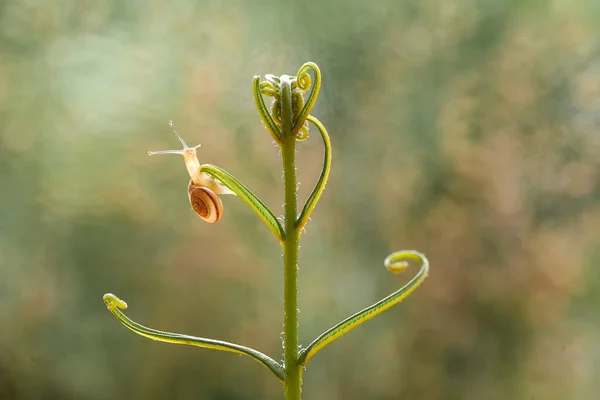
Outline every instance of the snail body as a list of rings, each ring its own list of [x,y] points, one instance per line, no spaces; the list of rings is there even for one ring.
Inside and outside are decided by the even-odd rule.
[[[175,154],[182,155],[189,175],[191,179],[188,185],[188,198],[195,213],[206,222],[213,223],[217,222],[221,217],[223,213],[223,204],[219,196],[223,194],[236,194],[200,170],[201,166],[197,158],[196,150],[200,145],[189,148],[170,120],[170,125],[184,147],[182,150],[171,150],[151,151],[148,155],[165,154]]]

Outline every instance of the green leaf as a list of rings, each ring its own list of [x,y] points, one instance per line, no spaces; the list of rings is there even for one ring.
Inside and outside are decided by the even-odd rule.
[[[281,225],[270,209],[252,192],[236,178],[224,169],[210,164],[204,164],[200,166],[200,172],[204,172],[220,182],[232,191],[242,200],[252,208],[256,213],[267,225],[271,230],[280,243],[285,240],[285,234]]]

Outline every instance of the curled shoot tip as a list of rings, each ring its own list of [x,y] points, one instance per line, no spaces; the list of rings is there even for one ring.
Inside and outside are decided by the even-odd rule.
[[[115,295],[111,293],[106,293],[103,297],[104,302],[107,307],[108,310],[111,311],[115,309],[115,307],[117,307],[121,309],[126,309],[128,304],[124,301],[120,299]]]
[[[311,78],[307,71],[302,69],[301,69],[298,74],[296,78],[296,84],[299,90],[305,91],[309,89],[311,85]]]
[[[408,268],[409,264],[408,262],[404,260],[398,261],[394,261],[392,258],[392,254],[385,259],[384,264],[387,270],[391,272],[396,274],[401,272]]]
[[[264,95],[278,97],[279,95],[278,86],[272,82],[268,81],[261,81],[259,87],[260,89],[262,94]]]
[[[298,88],[304,91],[308,90],[312,86],[309,96],[301,110],[295,118],[293,129],[295,135],[302,126],[303,126],[315,103],[319,93],[321,84],[321,73],[319,67],[313,62],[306,62],[299,70],[296,77]],[[314,78],[312,81],[308,72],[311,68],[313,71]]]

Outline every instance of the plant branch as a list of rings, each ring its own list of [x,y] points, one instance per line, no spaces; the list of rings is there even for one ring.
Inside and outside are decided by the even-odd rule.
[[[181,344],[231,352],[247,355],[263,365],[282,381],[286,379],[285,369],[273,359],[258,351],[247,347],[223,341],[196,337],[182,334],[161,331],[146,327],[128,318],[120,309],[127,309],[127,304],[113,294],[105,294],[103,298],[108,310],[125,326],[134,332],[140,335],[157,341],[175,344]]]
[[[296,79],[297,84],[299,89],[305,91],[311,86],[311,80],[307,70],[312,69],[314,74],[314,80],[310,94],[306,102],[294,122],[293,129],[294,136],[301,128],[308,117],[315,103],[320,90],[321,82],[321,75],[319,67],[313,62],[306,62],[299,70]]]
[[[429,263],[426,257],[422,254],[416,251],[410,251],[406,250],[395,252],[388,256],[384,262],[386,268],[392,272],[397,273],[406,269],[408,265],[406,260],[410,259],[421,262],[420,271],[407,284],[397,291],[374,304],[342,321],[322,334],[316,339],[306,348],[301,351],[298,361],[300,365],[304,366],[312,356],[329,343],[360,324],[384,311],[403,300],[415,290],[424,280],[427,277],[429,269]]]
[[[311,115],[308,115],[307,120],[313,123],[318,129],[322,137],[324,144],[324,154],[323,167],[318,182],[310,195],[307,199],[303,208],[297,220],[296,224],[299,230],[303,228],[323,191],[329,175],[331,163],[331,146],[329,136],[324,126],[320,122],[319,120]]]

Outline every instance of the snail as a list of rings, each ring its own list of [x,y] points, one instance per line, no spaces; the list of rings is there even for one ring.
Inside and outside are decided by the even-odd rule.
[[[193,147],[188,147],[178,131],[170,120],[169,124],[179,139],[184,148],[181,150],[170,150],[152,151],[148,152],[149,155],[166,154],[178,154],[183,156],[186,167],[191,179],[188,186],[188,197],[194,211],[198,216],[207,222],[214,223],[220,219],[223,213],[223,204],[219,196],[223,194],[236,194],[200,170],[201,166],[197,158],[196,149],[200,147],[200,144]]]

